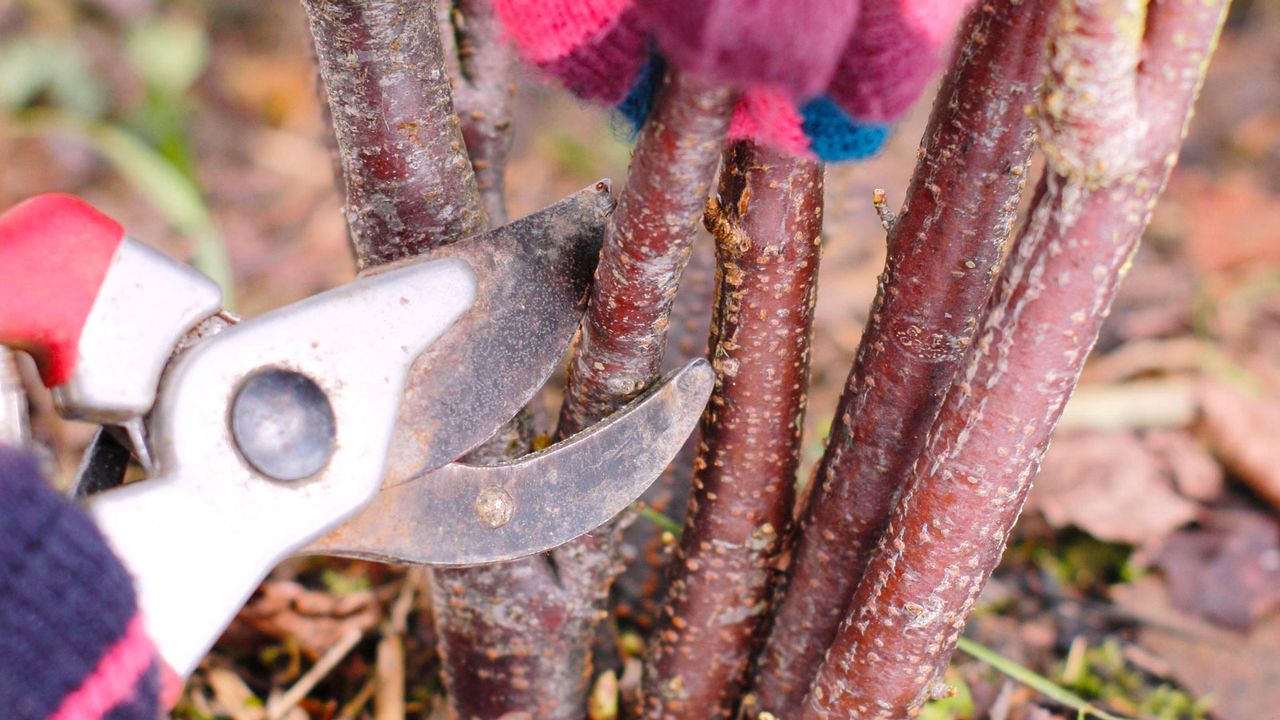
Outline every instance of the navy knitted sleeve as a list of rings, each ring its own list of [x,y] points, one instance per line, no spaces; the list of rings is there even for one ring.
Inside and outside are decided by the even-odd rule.
[[[32,458],[20,452],[0,446],[0,704],[4,717],[19,720],[155,720],[159,715],[159,664],[139,615],[130,577],[87,515],[44,483]]]

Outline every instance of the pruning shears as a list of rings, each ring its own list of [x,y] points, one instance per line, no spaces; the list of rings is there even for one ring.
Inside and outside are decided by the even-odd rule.
[[[602,525],[636,499],[671,460],[693,428],[711,392],[712,374],[706,362],[694,361],[597,426],[531,456],[491,467],[456,462],[511,419],[553,373],[579,326],[612,198],[602,182],[522,220],[419,257],[364,272],[354,282],[246,321],[222,311],[219,288],[210,279],[127,236],[119,224],[81,200],[65,195],[40,195],[0,215],[0,342],[31,353],[61,415],[104,425],[85,456],[75,490],[133,576],[150,634],[166,664],[180,677],[189,674],[265,575],[284,558],[299,553],[335,554],[413,565],[465,565],[509,560],[552,548]],[[137,457],[148,478],[122,485],[123,454]]]

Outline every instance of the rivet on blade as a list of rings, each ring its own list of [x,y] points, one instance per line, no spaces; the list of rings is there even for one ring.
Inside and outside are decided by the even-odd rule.
[[[501,488],[491,487],[480,490],[474,508],[477,517],[487,528],[496,529],[505,525],[511,520],[514,513],[515,505],[514,501],[507,491]]]

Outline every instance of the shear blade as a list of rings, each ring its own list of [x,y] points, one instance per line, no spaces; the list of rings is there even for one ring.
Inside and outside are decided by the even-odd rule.
[[[383,488],[361,513],[307,548],[305,553],[347,556],[405,565],[468,565],[506,561],[548,550],[595,529],[626,508],[660,475],[691,433],[711,393],[714,377],[708,362],[697,359],[622,410],[577,435],[540,452],[506,464],[481,466],[453,463],[394,488]]]
[[[602,181],[538,212],[497,229],[413,259],[414,263],[448,256],[463,259],[472,267],[479,282],[477,302],[453,327],[413,363],[388,455],[383,487],[393,487],[451,462],[488,439],[523,407],[555,371],[580,323],[609,215],[615,206],[607,181]]]
[[[602,181],[559,202],[505,226],[413,258],[366,272],[368,276],[399,267],[449,257],[461,259],[473,269],[478,282],[478,300],[444,336],[413,362],[386,462],[383,487],[395,486],[451,462],[486,440],[534,396],[556,369],[580,323],[607,222],[614,206],[607,181]],[[82,497],[121,485],[129,454],[121,442],[101,432],[87,453],[72,494]]]

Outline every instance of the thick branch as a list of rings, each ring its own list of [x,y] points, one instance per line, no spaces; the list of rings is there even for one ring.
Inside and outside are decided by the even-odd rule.
[[[623,406],[659,378],[676,293],[689,259],[734,104],[733,92],[672,69],[663,79],[654,111],[642,129],[628,173],[627,183],[607,232],[579,342],[569,368],[569,378],[556,436],[569,437]],[[589,643],[607,609],[611,585],[622,570],[622,533],[634,516],[625,513],[621,518],[551,553],[562,585],[569,594],[590,600],[589,612],[580,613],[571,663],[591,676]]]
[[[559,433],[565,437],[603,417],[642,391],[658,375],[671,303],[715,169],[732,106],[730,93],[687,78],[669,78],[639,139],[625,189],[606,236],[583,332],[574,362]],[[453,617],[441,626],[447,666],[469,670],[451,680],[454,708],[460,717],[494,718],[510,712],[527,712],[542,720],[581,718],[590,681],[590,654],[596,626],[605,612],[610,583],[620,569],[616,550],[620,528],[613,524],[554,551],[552,558],[538,557],[508,564],[437,574],[437,594],[450,606]],[[607,370],[616,371],[624,380],[611,386]]]
[[[726,151],[718,200],[708,204],[707,223],[717,241],[717,284],[711,333],[711,357],[716,373],[715,391],[703,417],[689,515],[671,570],[669,588],[646,670],[644,716],[648,718],[732,718],[769,610],[769,592],[777,574],[776,561],[791,518],[808,379],[810,341],[822,226],[823,166],[744,141]]]
[[[1144,52],[1092,53],[1092,59],[1129,57],[1128,71],[1139,92],[1138,114],[1148,121],[1143,137],[1107,165],[1139,169],[1106,181],[1092,161],[1050,164],[1028,222],[997,285],[990,308],[955,385],[951,388],[851,605],[851,610],[815,680],[800,718],[909,718],[941,687],[937,685],[970,612],[1001,554],[1064,405],[1070,395],[1175,159],[1227,2],[1186,3],[1181,0],[1156,0],[1149,5]],[[1095,31],[1103,23],[1125,27],[1142,8],[1120,0],[1062,0],[1059,19],[1074,15],[1084,21],[1055,23],[1053,67],[1092,61],[1087,56],[1063,57],[1084,45],[1066,39],[1070,33]],[[1058,158],[1099,158],[1097,149],[1082,146],[1103,135],[1091,130],[1056,136],[1053,142],[1078,143]],[[1102,96],[1107,90],[1088,83],[1110,81],[1112,69],[1105,73],[1072,75],[1081,96]],[[1143,42],[1144,32],[1115,34],[1115,43]],[[1047,100],[1041,114],[1051,118],[1055,110]]]
[[[560,648],[546,639],[567,631],[566,600],[558,591],[551,569],[541,556],[503,564],[462,568],[437,569],[433,573],[433,595],[438,643],[452,714],[461,720],[500,718],[510,712],[526,712],[536,718],[580,718],[582,713],[571,693],[584,682],[560,661]]]
[[[937,97],[903,210],[891,224],[887,257],[877,297],[837,411],[831,435],[817,473],[792,555],[787,589],[756,674],[755,687],[760,708],[781,717],[794,717],[847,609],[897,493],[921,447],[928,428],[974,334],[981,311],[989,298],[1003,247],[1016,216],[1034,146],[1034,120],[1026,113],[1044,71],[1044,44],[1050,0],[997,0],[978,5],[963,23],[953,64]]]
[[[427,3],[406,3],[393,0],[304,0],[335,130],[346,187],[346,216],[361,269],[397,260],[472,235],[482,227],[483,212],[453,107],[433,7]]]
[[[385,263],[454,241],[506,220],[503,179],[510,140],[510,64],[487,2],[468,0],[451,9],[447,49],[441,45],[434,8],[428,3],[409,4],[377,0],[305,0],[338,139],[347,192],[347,215],[361,268]],[[432,586],[443,673],[453,711],[459,717],[497,718],[512,708],[539,710],[538,717],[553,717],[540,711],[537,688],[523,678],[522,661],[539,651],[519,631],[524,624],[553,629],[562,611],[557,597],[539,601],[552,577],[543,561],[536,559],[510,565],[436,571]],[[527,449],[529,418],[522,414],[468,458],[474,462],[501,459]],[[463,135],[453,111],[446,61],[452,67],[460,108],[467,113],[465,155]],[[482,177],[486,193],[483,211],[475,177]]]
[[[556,435],[564,439],[605,417],[648,388],[659,377],[675,295],[690,255],[734,104],[733,92],[673,70],[664,77],[653,112],[641,131],[628,173],[627,183],[606,234],[581,335],[569,369],[569,377]],[[564,592],[590,603],[575,616],[576,624],[569,634],[569,666],[581,670],[584,681],[590,678],[590,645],[602,617],[606,615],[611,585],[623,568],[620,550],[623,530],[632,516],[625,516],[551,553]]]

